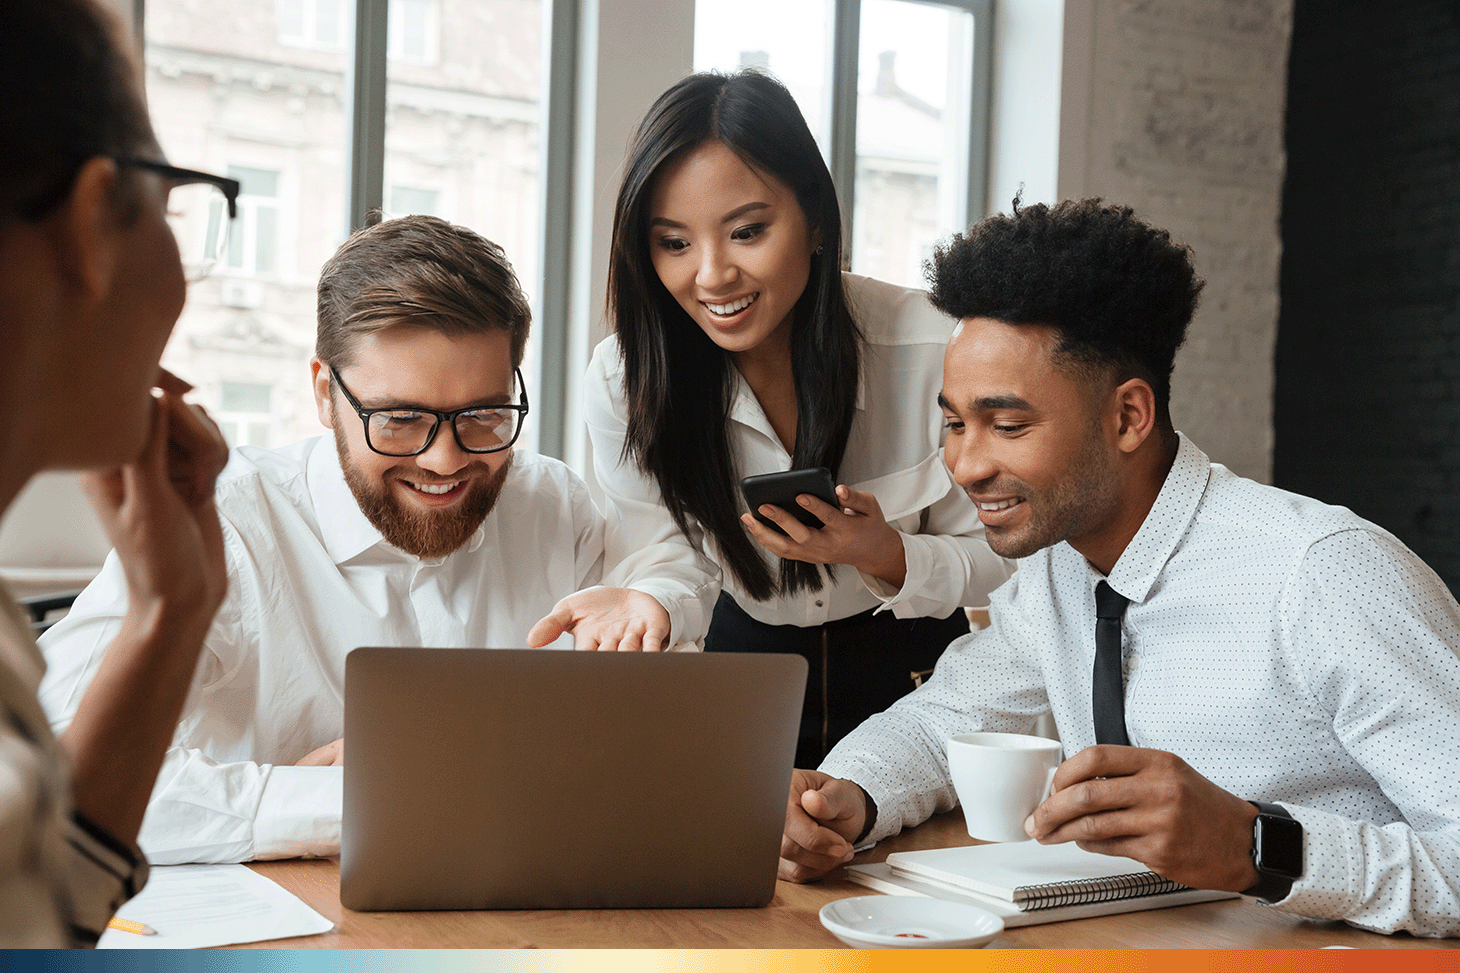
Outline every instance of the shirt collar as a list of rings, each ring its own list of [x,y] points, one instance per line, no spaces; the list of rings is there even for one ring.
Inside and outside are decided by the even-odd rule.
[[[747,382],[732,363],[731,367],[735,383],[729,411],[729,419],[757,430],[775,440],[776,436],[761,406]],[[865,359],[858,368],[858,379],[855,402],[855,409],[865,412],[867,369]]]
[[[1108,579],[1112,588],[1136,603],[1144,602],[1165,566],[1188,531],[1210,478],[1211,468],[1209,457],[1182,434],[1178,432],[1179,442],[1177,455],[1154,504],[1134,537],[1116,562]]]
[[[400,558],[419,560],[387,543],[381,534],[363,514],[344,477],[332,436],[321,436],[316,442],[307,460],[307,484],[317,520],[323,545],[334,563],[340,566],[375,546]],[[461,550],[474,553],[484,541],[484,521]]]

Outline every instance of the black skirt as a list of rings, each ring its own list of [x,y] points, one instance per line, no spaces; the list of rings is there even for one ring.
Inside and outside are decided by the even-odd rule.
[[[809,669],[795,767],[816,768],[832,746],[868,717],[883,710],[915,688],[915,676],[926,676],[949,643],[970,631],[966,613],[960,608],[945,618],[897,619],[890,610],[874,615],[873,610],[812,627],[767,624],[751,617],[726,593],[720,594],[705,641],[705,651],[777,652],[798,654],[807,659]]]

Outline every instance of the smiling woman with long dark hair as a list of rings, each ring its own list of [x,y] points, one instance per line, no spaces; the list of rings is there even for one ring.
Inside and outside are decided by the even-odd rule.
[[[812,665],[798,766],[817,761],[839,736],[913,687],[909,673],[930,669],[943,647],[968,627],[961,606],[981,605],[1009,568],[987,548],[975,509],[955,488],[939,458],[942,415],[936,404],[944,346],[955,323],[928,306],[924,293],[842,273],[842,221],[832,180],[795,102],[780,82],[757,72],[691,75],[660,96],[631,141],[615,217],[607,309],[615,333],[595,351],[587,382],[587,417],[597,477],[609,508],[610,562],[618,560],[614,582],[653,591],[670,609],[675,641],[706,636],[707,650],[799,651]],[[834,506],[806,496],[799,500],[826,525],[813,531],[776,507],[761,510],[785,530],[783,535],[755,521],[739,495],[741,477],[811,467],[826,467],[839,484]]]

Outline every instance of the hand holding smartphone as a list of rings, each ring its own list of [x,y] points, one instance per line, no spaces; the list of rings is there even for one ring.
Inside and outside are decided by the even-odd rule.
[[[818,530],[824,526],[821,520],[798,503],[796,497],[802,494],[810,494],[835,507],[840,505],[835,493],[835,484],[827,468],[820,467],[757,475],[742,478],[741,490],[750,512],[763,524],[783,535],[785,531],[771,520],[759,513],[759,507],[764,504],[776,506],[786,511],[807,527]]]

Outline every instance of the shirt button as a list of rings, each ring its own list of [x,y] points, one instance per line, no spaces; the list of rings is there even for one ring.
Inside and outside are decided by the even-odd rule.
[[[815,605],[818,609],[824,607],[824,601],[820,600],[815,601]]]

